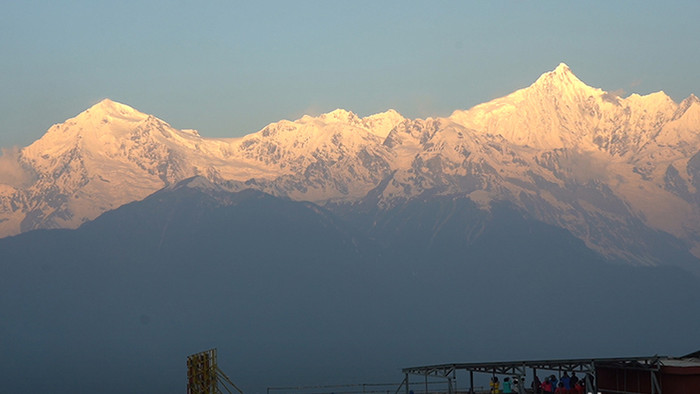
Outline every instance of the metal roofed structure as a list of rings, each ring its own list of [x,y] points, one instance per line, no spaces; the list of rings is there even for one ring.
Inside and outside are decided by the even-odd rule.
[[[605,390],[598,386],[597,371],[602,368],[609,370],[637,371],[648,376],[648,385],[650,394],[662,394],[659,375],[663,360],[669,360],[673,358],[654,355],[645,357],[599,358],[518,361],[444,364],[404,368],[402,371],[406,377],[397,391],[397,393],[405,387],[405,393],[409,394],[409,376],[414,375],[424,376],[427,391],[428,378],[440,378],[446,381],[448,394],[456,393],[456,371],[466,371],[469,375],[469,382],[468,393],[474,394],[474,373],[488,374],[492,376],[501,375],[507,375],[517,378],[521,382],[525,382],[529,372],[531,372],[529,381],[532,382],[538,371],[556,371],[560,374],[564,372],[579,372],[584,375],[580,378],[585,381],[587,392],[600,392]],[[521,383],[518,387],[518,393],[523,394],[527,391]],[[627,393],[628,391],[613,390],[617,393]]]

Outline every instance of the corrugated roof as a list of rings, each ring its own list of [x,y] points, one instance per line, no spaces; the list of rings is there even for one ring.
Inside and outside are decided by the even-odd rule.
[[[671,358],[661,359],[660,361],[663,366],[680,367],[700,367],[700,358],[688,358],[684,357],[682,358]]]

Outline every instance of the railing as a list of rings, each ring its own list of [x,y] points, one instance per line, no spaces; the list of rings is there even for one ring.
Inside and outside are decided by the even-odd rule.
[[[405,389],[405,381],[398,383],[373,383],[351,384],[320,385],[306,386],[289,386],[267,387],[267,394],[397,394],[402,394]],[[425,382],[410,382],[408,392],[415,394],[449,394],[444,382],[434,381],[428,383],[428,390]],[[490,394],[489,389],[484,387],[474,387],[474,394]],[[453,391],[452,394],[470,394],[469,388],[460,388]]]
[[[281,392],[285,394],[371,394],[383,394],[381,393],[391,394],[399,383],[364,383],[360,384],[345,384],[325,385],[303,386],[291,386],[267,387],[267,394],[273,394]]]

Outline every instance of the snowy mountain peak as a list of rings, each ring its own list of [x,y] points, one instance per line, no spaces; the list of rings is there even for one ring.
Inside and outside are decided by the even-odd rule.
[[[561,62],[553,71],[554,73],[561,74],[572,73],[570,67],[566,64],[563,62]]]
[[[700,99],[692,93],[691,95],[683,100],[678,106],[672,118],[673,119],[677,119],[683,116],[689,109],[695,105],[700,105]]]
[[[149,115],[143,113],[127,105],[116,102],[109,99],[105,99],[91,107],[79,115],[77,117],[86,117],[88,116],[96,118],[103,117],[101,118],[108,117],[125,120],[136,121],[146,119]]]
[[[693,106],[691,105],[696,104],[700,103],[700,99],[696,96],[693,93],[681,102],[680,106],[683,107],[687,107]]]
[[[372,116],[395,116],[401,116],[399,112],[393,109],[392,109],[387,110],[387,111],[373,115]]]
[[[96,154],[105,154],[106,145],[120,146],[141,124],[146,128],[156,127],[167,124],[150,115],[141,112],[127,105],[115,102],[109,99],[104,99],[76,116],[52,127],[41,138],[22,150],[23,156],[31,160],[45,161],[39,157],[53,158],[49,162],[54,162],[59,157],[76,148],[87,151],[92,151]]]
[[[379,113],[361,118],[353,112],[342,109],[336,109],[336,110],[314,117],[305,114],[301,119],[293,122],[283,121],[285,125],[289,126],[289,130],[296,129],[298,125],[313,125],[318,128],[325,128],[331,126],[328,130],[338,131],[335,128],[349,126],[352,128],[359,128],[381,138],[385,138],[396,125],[406,120],[401,114],[392,109]],[[270,129],[275,128],[283,122],[270,124],[267,128],[268,134]]]
[[[636,108],[642,111],[655,112],[662,111],[660,112],[675,111],[678,106],[664,91],[660,91],[652,93],[646,95],[632,94],[624,100],[624,104],[632,108]],[[607,99],[609,102],[611,94],[607,93],[608,98]]]
[[[328,113],[322,114],[318,118],[327,123],[341,122],[344,123],[353,123],[359,120],[359,118],[353,112],[342,109],[337,109]]]
[[[369,130],[374,134],[382,138],[386,138],[390,131],[399,124],[407,120],[401,114],[391,108],[390,110],[363,118],[362,121],[365,126]]]
[[[573,88],[584,89],[593,89],[578,79],[578,78],[565,63],[560,63],[554,70],[541,75],[531,87],[542,87],[548,90],[569,90]]]
[[[677,104],[663,92],[659,92],[643,96],[634,93],[624,100],[614,93],[589,86],[577,78],[566,64],[562,63],[554,70],[543,74],[530,86],[503,97],[478,105],[467,111],[455,111],[449,119],[459,124],[485,134],[500,135],[513,144],[544,149],[573,148],[596,151],[602,150],[617,156],[637,152],[650,141],[666,121],[670,120],[677,108]]]
[[[362,119],[363,121],[385,119],[392,121],[401,121],[406,120],[400,113],[393,109],[386,110],[387,111],[368,116]]]

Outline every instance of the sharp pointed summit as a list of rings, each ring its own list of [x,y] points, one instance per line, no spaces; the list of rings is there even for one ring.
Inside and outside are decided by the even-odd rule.
[[[700,104],[700,99],[694,94],[692,94],[686,98],[681,102],[679,106],[679,110],[681,114],[694,104]]]
[[[552,71],[542,74],[531,87],[541,87],[550,91],[554,90],[559,91],[563,90],[580,89],[589,90],[594,89],[582,82],[572,71],[569,66],[562,62]]]
[[[554,72],[557,73],[571,73],[571,69],[570,68],[566,63],[562,62],[555,68]]]

